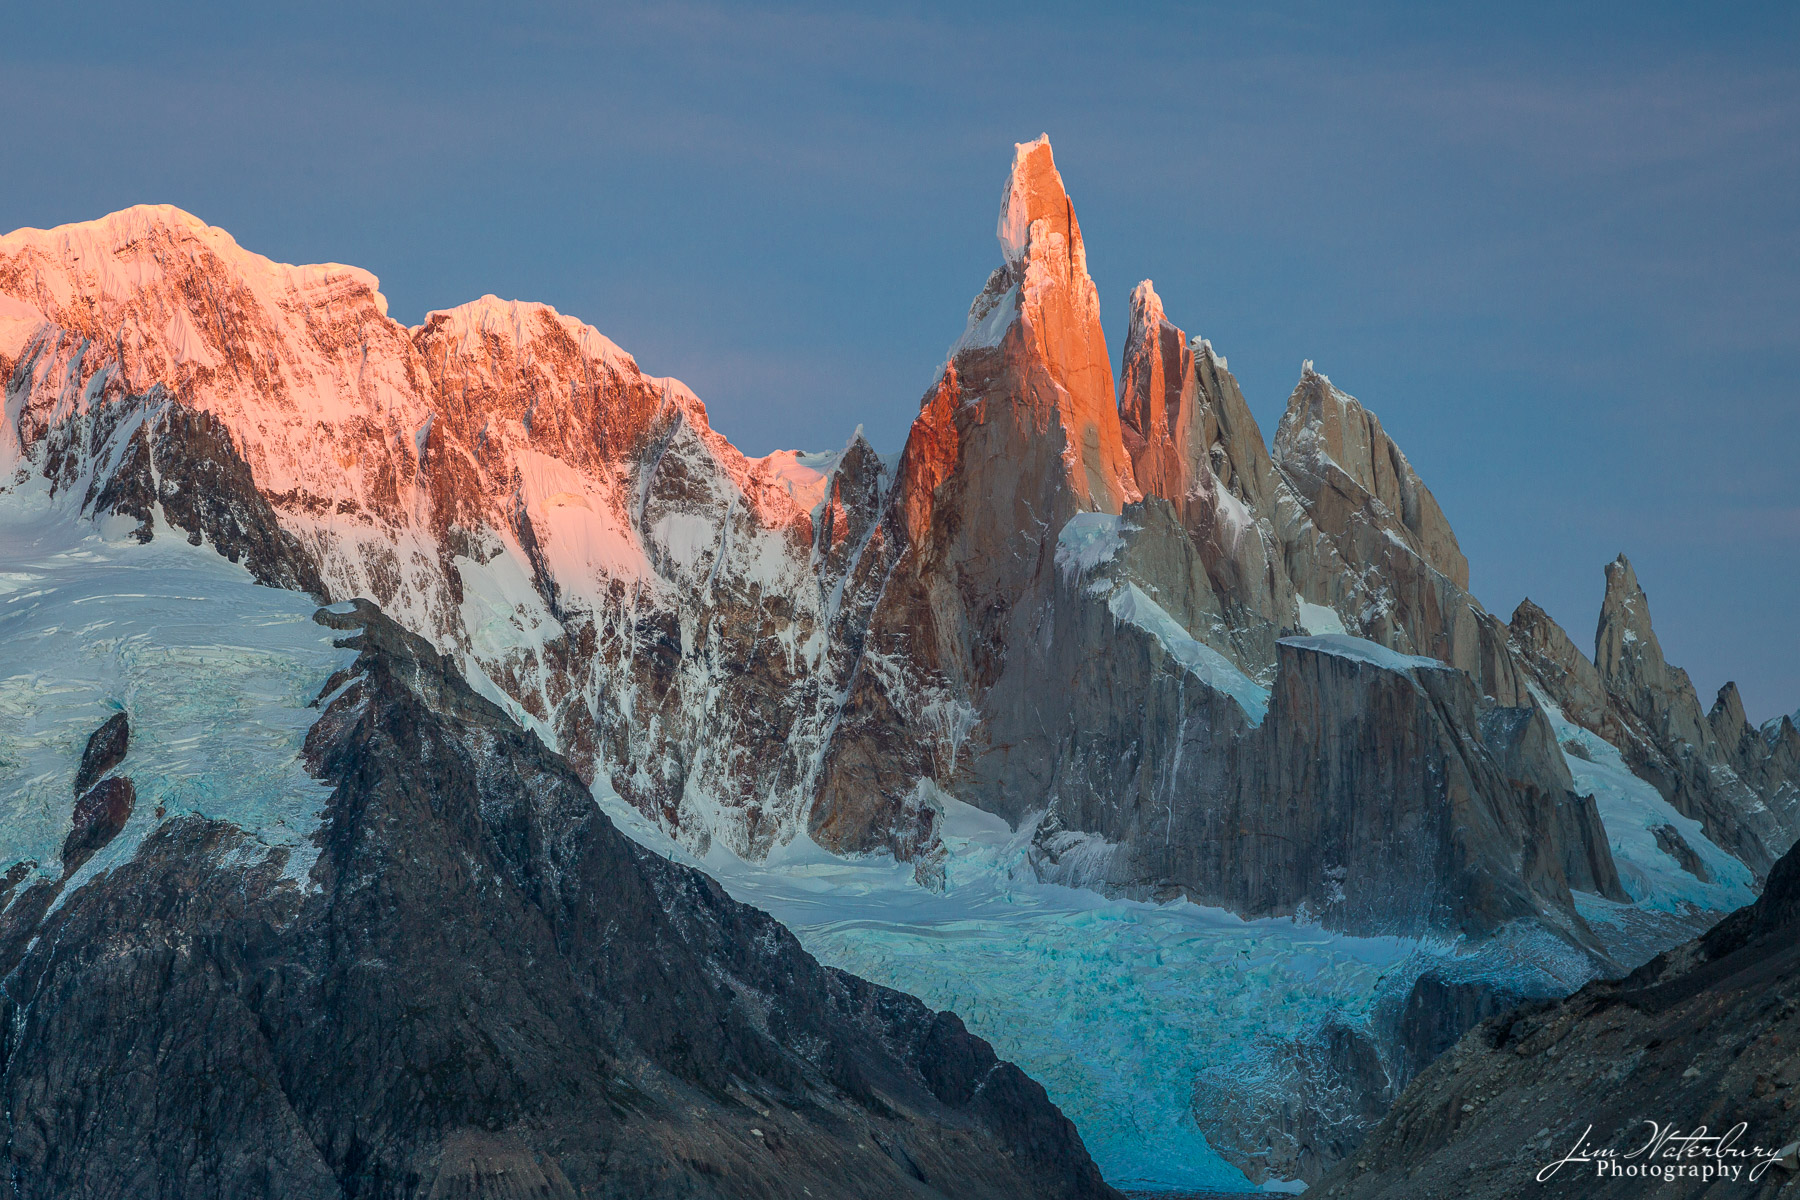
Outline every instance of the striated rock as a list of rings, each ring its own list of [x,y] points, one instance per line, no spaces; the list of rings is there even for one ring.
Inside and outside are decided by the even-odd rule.
[[[1650,1185],[1671,1196],[1774,1195],[1793,1181],[1793,1148],[1800,1067],[1800,852],[1791,851],[1771,869],[1764,895],[1693,942],[1661,955],[1623,980],[1590,984],[1565,1002],[1528,1005],[1484,1022],[1414,1080],[1365,1144],[1317,1185],[1326,1195],[1400,1200],[1438,1196],[1511,1197],[1526,1189],[1550,1196],[1641,1196]],[[1613,1152],[1620,1166],[1677,1166],[1677,1160],[1637,1153],[1649,1137],[1646,1120],[1684,1136],[1704,1125],[1714,1136],[1744,1124],[1732,1144],[1744,1155],[1723,1160],[1741,1168],[1734,1180],[1690,1175],[1666,1181],[1603,1172],[1593,1150]]]
[[[1480,713],[1478,723],[1482,740],[1513,789],[1530,799],[1533,811],[1550,820],[1551,828],[1533,834],[1531,845],[1560,848],[1559,868],[1571,889],[1597,894],[1621,903],[1629,901],[1607,846],[1607,837],[1593,797],[1578,795],[1563,752],[1543,711],[1534,705],[1520,708],[1492,708]]]
[[[154,510],[178,530],[185,531],[190,545],[207,543],[232,562],[242,561],[258,583],[307,592],[322,603],[330,598],[317,570],[294,536],[283,530],[271,505],[259,491],[228,430],[216,417],[171,401],[160,387],[143,396],[130,396],[93,413],[91,438],[98,456],[111,454],[119,465],[108,475],[92,477],[83,507],[95,513],[131,517],[138,522],[134,535],[140,543],[153,540]]]
[[[1679,741],[1697,747],[1706,739],[1698,701],[1684,671],[1667,664],[1651,624],[1648,601],[1628,560],[1622,554],[1606,567],[1606,589],[1595,637],[1595,665],[1601,680],[1627,711],[1649,726],[1659,740]]]
[[[1277,431],[1274,454],[1285,474],[1297,485],[1319,528],[1330,536],[1340,536],[1357,517],[1398,534],[1433,569],[1466,592],[1469,567],[1437,502],[1375,416],[1307,364]]]
[[[1509,645],[1536,683],[1568,718],[1617,745],[1626,735],[1597,669],[1550,616],[1527,598],[1515,609],[1509,627]]]
[[[1627,730],[1622,749],[1632,770],[1650,782],[1683,814],[1700,820],[1709,837],[1738,856],[1760,874],[1800,836],[1800,813],[1792,805],[1792,791],[1783,809],[1772,808],[1733,767],[1746,766],[1757,775],[1764,772],[1758,759],[1731,761],[1747,749],[1741,740],[1728,747],[1719,742],[1685,671],[1668,665],[1651,625],[1649,603],[1628,560],[1622,554],[1606,568],[1607,587],[1596,632],[1595,666]],[[1729,705],[1719,724],[1730,727]]]
[[[1679,812],[1700,821],[1708,837],[1760,872],[1800,836],[1800,737],[1789,742],[1776,726],[1767,733],[1750,730],[1732,684],[1722,689],[1711,712],[1704,717],[1687,673],[1667,664],[1651,624],[1649,603],[1628,561],[1622,556],[1607,567],[1607,590],[1597,629],[1595,659],[1591,664],[1550,616],[1526,600],[1511,621],[1511,646],[1540,697],[1559,708],[1564,716],[1617,746],[1630,769],[1657,789]],[[1678,859],[1690,858],[1693,850],[1672,831],[1662,836]]]
[[[1308,362],[1277,429],[1272,455],[1284,486],[1278,491],[1275,522],[1293,587],[1302,598],[1333,611],[1347,630],[1401,651],[1436,658],[1470,674],[1480,693],[1505,706],[1529,704],[1523,679],[1506,648],[1506,630],[1468,594],[1468,565],[1434,497],[1372,413],[1313,369]]]
[[[73,783],[73,791],[78,795],[89,788],[104,775],[123,761],[129,746],[130,731],[128,718],[123,711],[110,717],[90,735]]]
[[[947,1014],[818,964],[770,917],[729,900],[711,879],[646,852],[612,828],[570,766],[471,690],[431,647],[360,602],[350,613],[322,613],[361,652],[306,739],[309,768],[333,787],[310,879],[286,879],[287,852],[263,853],[235,826],[190,815],[160,825],[131,860],[25,920],[18,900],[0,921],[8,1068],[3,1085],[8,1177],[21,1196],[494,1195],[529,1185],[539,1194],[639,1197],[776,1195],[1110,1197],[1073,1129],[1036,1086]]]
[[[1583,926],[1568,895],[1570,869],[1604,876],[1611,864],[1598,822],[1584,817],[1569,792],[1514,786],[1499,763],[1465,732],[1479,728],[1478,698],[1468,676],[1433,660],[1411,659],[1353,640],[1328,637],[1286,640],[1264,734],[1270,759],[1267,774],[1246,790],[1246,802],[1261,796],[1264,814],[1293,813],[1297,828],[1269,830],[1259,857],[1311,878],[1327,924],[1355,932],[1405,928],[1490,932],[1511,919],[1533,918],[1581,939]],[[1341,893],[1320,895],[1326,880],[1341,880]]]
[[[1350,932],[1457,932],[1484,935],[1517,918],[1539,921],[1583,945],[1588,938],[1568,896],[1570,884],[1622,894],[1592,801],[1576,797],[1546,727],[1525,722],[1491,746],[1481,736],[1480,702],[1467,676],[1433,660],[1399,654],[1362,639],[1334,636],[1283,640],[1272,688],[1264,688],[1187,630],[1204,628],[1209,591],[1197,553],[1162,500],[1148,500],[1117,517],[1089,513],[1069,522],[1060,541],[1048,661],[1058,685],[1037,690],[1029,709],[1059,753],[1041,787],[1049,802],[1035,842],[1039,870],[1054,880],[1161,898],[1180,895],[1247,915],[1301,915]],[[1033,816],[1029,793],[1009,802],[989,791],[982,802],[1017,823]]]

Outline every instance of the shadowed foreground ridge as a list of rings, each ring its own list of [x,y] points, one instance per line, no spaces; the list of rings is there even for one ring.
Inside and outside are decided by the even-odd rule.
[[[776,921],[727,897],[710,878],[641,849],[613,828],[569,765],[471,690],[433,649],[361,601],[348,613],[320,611],[361,656],[327,686],[323,713],[305,742],[309,770],[333,786],[309,882],[283,879],[284,851],[269,857],[234,825],[192,816],[163,823],[131,861],[74,892],[35,930],[17,927],[31,906],[14,906],[0,931],[9,1194],[21,1197],[790,1197],[1111,1197],[1073,1128],[1036,1085],[948,1014],[815,962]]]
[[[1523,1008],[1480,1025],[1413,1082],[1358,1152],[1317,1185],[1324,1196],[1386,1198],[1552,1196],[1701,1196],[1762,1197],[1791,1193],[1800,1173],[1795,1142],[1800,1136],[1800,849],[1791,850],[1772,868],[1764,895],[1696,939],[1659,956],[1621,981],[1590,984],[1565,1002]],[[1738,1179],[1658,1179],[1599,1175],[1597,1163],[1569,1162],[1540,1186],[1538,1171],[1572,1153],[1590,1124],[1589,1146],[1617,1148],[1621,1166],[1644,1163],[1648,1155],[1624,1156],[1646,1144],[1650,1120],[1688,1135],[1703,1125],[1714,1136],[1746,1123],[1736,1148],[1761,1147],[1782,1157],[1749,1182],[1756,1158],[1726,1158],[1743,1167]],[[1718,1158],[1654,1158],[1653,1165],[1718,1163]]]

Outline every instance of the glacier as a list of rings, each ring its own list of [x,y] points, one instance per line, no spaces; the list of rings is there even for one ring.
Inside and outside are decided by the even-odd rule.
[[[1251,920],[1182,900],[1157,905],[1038,881],[1028,860],[1031,822],[1014,831],[1003,819],[938,793],[947,861],[942,888],[921,886],[911,865],[885,853],[839,857],[802,836],[755,863],[718,846],[696,858],[600,783],[595,797],[617,826],[649,849],[706,870],[734,897],[780,919],[819,960],[950,1010],[1038,1081],[1075,1124],[1108,1181],[1125,1190],[1258,1190],[1208,1144],[1192,1113],[1195,1082],[1208,1070],[1256,1071],[1258,1050],[1273,1040],[1305,1035],[1329,1017],[1366,1022],[1380,1000],[1430,967],[1459,975],[1548,972],[1572,988],[1585,978],[1586,965],[1567,961],[1566,947],[1530,947],[1504,936],[1479,953],[1458,943],[1395,937],[1352,937],[1289,918]],[[1298,1190],[1298,1184],[1272,1179],[1262,1190]]]
[[[35,862],[39,879],[58,875],[60,848],[71,827],[73,777],[89,734],[117,711],[128,713],[131,746],[121,772],[133,779],[138,801],[125,829],[70,877],[65,897],[97,874],[129,860],[160,820],[187,812],[231,821],[270,849],[287,851],[286,876],[304,881],[318,852],[310,839],[329,795],[300,765],[299,750],[319,711],[310,705],[332,674],[352,661],[355,653],[333,646],[334,633],[312,621],[317,605],[304,594],[256,585],[245,568],[165,527],[148,545],[127,536],[130,520],[77,521],[41,487],[26,486],[0,495],[0,838],[11,860]]]

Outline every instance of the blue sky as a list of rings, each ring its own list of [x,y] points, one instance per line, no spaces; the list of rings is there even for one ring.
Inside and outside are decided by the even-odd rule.
[[[1623,549],[1639,568],[1669,657],[1689,669],[1704,697],[1733,677],[1757,720],[1800,705],[1800,47],[1800,5],[1409,6],[900,5],[866,9],[692,5],[430,6],[14,6],[5,17],[0,227],[58,224],[146,201],[178,203],[278,260],[352,262],[375,271],[401,320],[484,294],[543,300],[595,324],[655,372],[681,376],[707,400],[716,425],[748,451],[836,445],[860,422],[880,447],[894,450],[997,254],[992,225],[1012,142],[1049,131],[1082,221],[1116,359],[1131,284],[1153,276],[1172,319],[1227,354],[1268,436],[1306,357],[1377,411],[1440,498],[1470,556],[1475,592],[1503,616],[1528,593],[1589,647],[1607,559]]]

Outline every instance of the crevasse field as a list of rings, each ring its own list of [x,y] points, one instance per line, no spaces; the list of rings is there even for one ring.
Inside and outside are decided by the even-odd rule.
[[[57,877],[61,845],[71,826],[72,779],[89,735],[116,711],[128,712],[132,738],[125,770],[136,786],[137,804],[123,832],[76,873],[72,886],[129,859],[160,818],[192,813],[232,821],[270,846],[289,849],[288,875],[304,880],[317,853],[310,839],[330,793],[306,774],[297,756],[318,710],[308,707],[332,672],[355,657],[331,644],[335,633],[311,620],[317,606],[307,595],[257,586],[244,569],[164,526],[147,546],[122,535],[134,522],[112,521],[117,537],[71,516],[36,489],[0,494],[0,851],[5,863],[34,860],[39,876]]]
[[[1392,973],[1409,978],[1430,962],[1456,957],[1453,947],[1397,938],[1350,938],[1284,919],[1251,921],[1182,901],[1161,905],[1105,898],[1094,892],[1035,882],[1025,856],[1025,839],[996,817],[953,800],[946,802],[947,885],[941,894],[915,884],[912,867],[886,856],[840,859],[801,837],[760,865],[745,862],[720,849],[696,862],[621,800],[603,795],[600,801],[618,825],[650,848],[708,870],[737,898],[774,914],[821,960],[953,1011],[1040,1082],[1075,1123],[1108,1180],[1124,1188],[1251,1190],[1244,1176],[1210,1149],[1190,1113],[1193,1090],[1202,1072],[1239,1063],[1252,1074],[1260,1040],[1310,1031],[1330,1012],[1363,1017]],[[1572,960],[1551,967],[1580,972]]]

